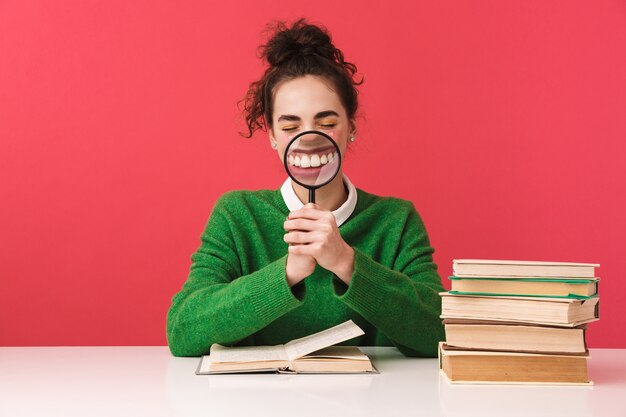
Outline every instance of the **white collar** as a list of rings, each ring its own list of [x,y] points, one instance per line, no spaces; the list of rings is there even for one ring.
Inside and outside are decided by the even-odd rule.
[[[339,208],[332,212],[335,217],[337,226],[341,226],[350,216],[353,212],[356,206],[357,200],[357,194],[355,186],[350,181],[347,176],[343,173],[343,181],[348,189],[348,198]],[[293,188],[291,177],[288,177],[281,187],[281,193],[286,205],[290,212],[302,208],[304,205],[296,194]]]

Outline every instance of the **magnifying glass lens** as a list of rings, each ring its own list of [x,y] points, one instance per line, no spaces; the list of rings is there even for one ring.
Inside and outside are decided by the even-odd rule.
[[[330,182],[339,170],[340,163],[340,159],[337,146],[330,138],[322,134],[313,132],[303,134],[293,140],[285,151],[286,167],[289,175],[297,182],[304,186],[320,186]]]

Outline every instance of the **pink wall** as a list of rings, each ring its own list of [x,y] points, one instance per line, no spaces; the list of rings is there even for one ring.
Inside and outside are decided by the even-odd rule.
[[[172,295],[181,288],[214,200],[230,189],[278,188],[286,175],[263,133],[248,141],[236,135],[244,127],[235,105],[263,69],[254,54],[263,26],[271,18],[308,17],[329,27],[337,44],[368,78],[361,90],[362,115],[358,140],[346,161],[345,171],[358,187],[373,193],[412,199],[426,223],[443,278],[451,273],[452,258],[490,258],[600,262],[602,319],[589,328],[590,347],[626,347],[624,325],[626,201],[626,4],[622,1],[447,1],[372,3],[321,1],[294,6],[292,1],[234,3],[143,1],[69,1],[58,3],[10,0],[0,2],[0,202],[0,345],[165,345],[165,317]]]

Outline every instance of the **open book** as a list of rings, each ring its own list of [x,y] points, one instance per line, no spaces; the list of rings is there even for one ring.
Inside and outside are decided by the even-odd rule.
[[[306,373],[378,373],[367,356],[360,351],[357,346],[332,346],[364,334],[363,330],[350,320],[341,324],[320,332],[298,339],[293,340],[283,345],[269,346],[253,346],[227,347],[217,344],[211,346],[210,355],[203,355],[196,371],[197,375],[209,374],[255,372]]]

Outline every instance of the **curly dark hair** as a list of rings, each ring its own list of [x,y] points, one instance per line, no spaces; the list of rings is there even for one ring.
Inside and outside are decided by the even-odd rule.
[[[358,82],[354,79],[357,69],[355,65],[345,61],[343,53],[332,44],[331,36],[325,28],[307,23],[304,18],[300,18],[289,27],[282,21],[268,23],[266,30],[272,33],[269,41],[259,47],[259,58],[266,60],[269,65],[261,79],[251,83],[244,99],[238,102],[244,102],[243,112],[248,130],[248,134],[239,134],[250,139],[257,129],[267,130],[272,128],[273,100],[276,86],[281,82],[306,75],[320,76],[328,81],[337,93],[350,119],[354,119],[358,106],[356,86],[363,84],[364,76]]]

